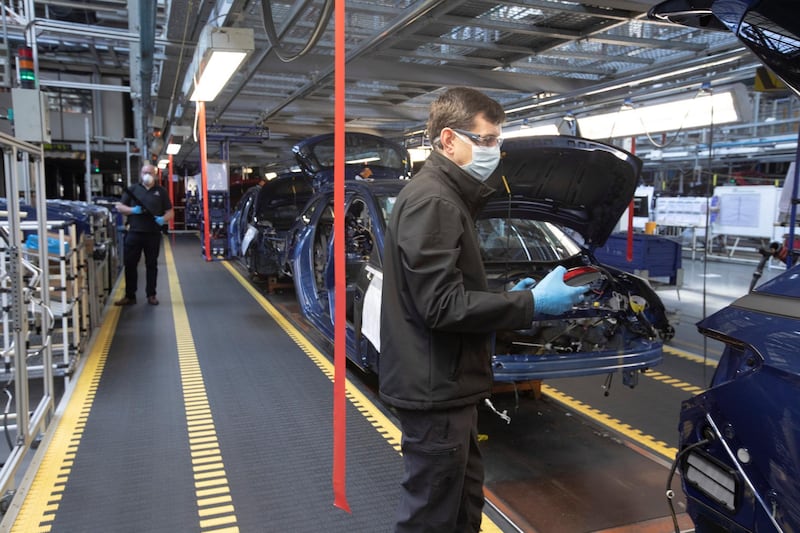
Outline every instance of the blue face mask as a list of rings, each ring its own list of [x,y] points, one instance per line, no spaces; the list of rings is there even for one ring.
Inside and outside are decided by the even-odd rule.
[[[464,142],[468,143],[471,147],[472,153],[472,160],[468,163],[459,167],[464,170],[479,181],[484,182],[489,178],[498,166],[500,159],[500,146],[485,147],[476,145],[456,132],[455,134]]]

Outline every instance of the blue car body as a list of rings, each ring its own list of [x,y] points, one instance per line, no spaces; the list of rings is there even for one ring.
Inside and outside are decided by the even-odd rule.
[[[680,436],[679,451],[675,466],[682,474],[682,485],[687,498],[687,510],[698,533],[782,531],[800,531],[800,335],[800,268],[795,266],[697,324],[700,333],[724,343],[725,347],[708,390],[682,404],[679,427]],[[689,26],[729,30],[796,93],[800,95],[800,19],[797,2],[790,0],[667,0],[651,8],[648,15],[652,18]],[[794,206],[790,219],[796,219]]]
[[[661,301],[644,279],[598,264],[588,246],[582,246],[560,228],[560,224],[582,231],[585,240],[601,246],[630,199],[640,168],[630,154],[600,143],[563,137],[506,141],[504,163],[512,194],[501,191],[487,203],[477,222],[484,253],[484,262],[490,290],[506,290],[523,276],[540,279],[559,263],[568,268],[569,282],[592,285],[592,292],[586,303],[564,315],[535,322],[529,330],[497,332],[493,362],[495,380],[507,382],[623,372],[627,385],[635,385],[638,370],[658,365],[662,357],[662,336],[671,330]],[[368,303],[380,277],[386,223],[394,201],[407,180],[349,181],[345,182],[346,324],[348,357],[363,369],[379,374],[380,358],[374,333],[371,340],[367,324],[378,311]],[[292,276],[301,312],[324,336],[333,341],[334,331],[333,201],[334,188],[330,184],[319,190],[305,207],[287,236],[287,266]],[[566,176],[581,174],[594,184],[564,181]],[[644,309],[632,310],[632,297],[639,297]],[[576,206],[588,203],[593,206],[590,214]],[[521,238],[505,238],[498,228],[507,228],[506,235],[515,234]],[[567,204],[558,194],[575,199],[576,205]],[[631,195],[626,199],[609,197],[609,190],[614,194]],[[601,170],[605,172],[606,181],[596,179]],[[543,194],[539,199],[532,198],[533,190]],[[608,188],[608,180],[616,181],[617,187]],[[538,186],[522,177],[531,175]]]
[[[345,163],[345,179],[379,180],[384,179],[404,179],[410,176],[411,164],[408,152],[403,146],[382,137],[364,133],[346,132],[344,137]],[[295,145],[292,150],[302,171],[313,180],[315,189],[333,181],[334,171],[334,134],[330,133],[308,138]]]
[[[228,233],[229,247],[232,257],[238,257],[244,264],[251,275],[267,278],[281,275],[286,231],[290,228],[302,207],[313,194],[311,179],[301,173],[288,173],[279,176],[263,184],[252,187],[245,192],[235,208],[228,225]]]
[[[314,191],[332,182],[334,173],[334,134],[324,134],[308,138],[295,145],[292,149],[300,171],[283,173],[259,187],[248,189],[238,203],[232,214],[228,227],[229,248],[233,257],[238,257],[245,265],[251,275],[265,277],[281,277],[284,273],[282,267],[285,254],[285,234],[297,216],[301,207],[308,201]],[[385,138],[364,133],[346,132],[344,137],[345,151],[345,175],[349,178],[367,182],[377,180],[395,180],[408,177],[411,169],[409,155],[404,147]]]
[[[687,496],[687,511],[697,526],[697,533],[723,531],[779,531],[798,531],[800,524],[800,356],[800,267],[796,266],[697,324],[699,330],[707,336],[725,343],[725,348],[708,390],[682,404],[680,420],[680,448],[686,450],[695,445],[680,461],[684,490]]]

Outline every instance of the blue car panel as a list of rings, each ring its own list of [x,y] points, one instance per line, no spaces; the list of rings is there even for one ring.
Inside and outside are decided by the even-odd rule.
[[[800,524],[800,405],[798,398],[800,382],[800,267],[795,267],[697,324],[700,332],[726,344],[709,390],[683,403],[680,420],[681,450],[689,450],[680,461],[687,500],[687,510],[697,526],[697,531],[796,531]],[[710,484],[709,479],[725,480]]]
[[[682,404],[680,419],[680,449],[675,466],[682,474],[682,485],[687,498],[687,512],[692,519],[698,533],[772,531],[800,531],[800,332],[800,267],[795,266],[697,324],[700,333],[724,343],[725,347],[708,390]],[[797,3],[790,0],[666,0],[651,8],[648,15],[653,18],[694,27],[710,27],[729,30],[794,91],[800,95],[800,19],[797,15]],[[753,284],[760,275],[763,261],[756,271]],[[795,220],[794,205],[789,220]]]

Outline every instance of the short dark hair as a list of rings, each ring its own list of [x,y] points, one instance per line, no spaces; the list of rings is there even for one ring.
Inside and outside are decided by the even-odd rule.
[[[466,87],[455,87],[447,90],[443,93],[431,104],[427,128],[428,135],[434,145],[440,146],[438,140],[441,130],[446,127],[460,129],[472,129],[476,117],[481,114],[489,121],[495,124],[502,124],[505,120],[505,112],[499,103],[478,90]]]

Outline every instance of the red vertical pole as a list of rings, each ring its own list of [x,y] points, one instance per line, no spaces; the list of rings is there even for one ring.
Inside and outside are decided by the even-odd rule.
[[[167,170],[168,191],[169,197],[170,202],[174,209],[175,204],[174,193],[173,166],[173,155],[169,155],[169,160]],[[172,230],[174,229],[174,216],[169,222],[169,229]]]
[[[200,158],[201,168],[202,196],[204,219],[204,237],[205,255],[207,262],[212,260],[211,252],[210,233],[210,217],[208,197],[208,180],[207,157],[206,134],[206,125],[205,102],[199,100],[197,103],[199,143]]]
[[[346,496],[346,366],[345,293],[344,228],[344,213],[345,201],[344,188],[345,174],[345,60],[346,53],[345,40],[345,0],[336,0],[334,16],[335,69],[334,76],[335,93],[334,126],[334,275],[335,280],[334,367],[333,424],[333,472],[334,506],[351,513]]]

